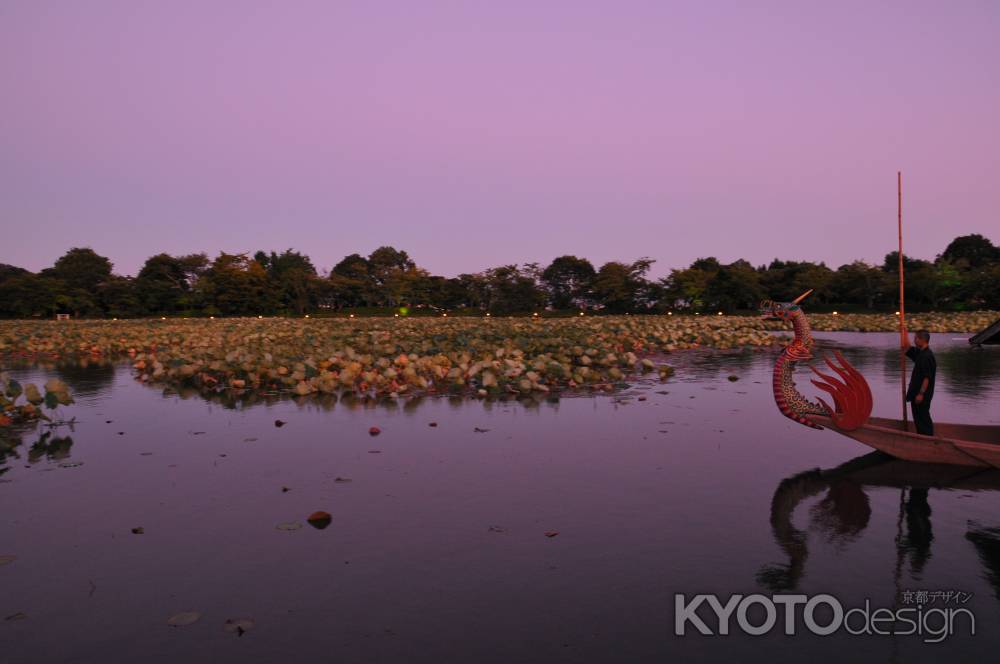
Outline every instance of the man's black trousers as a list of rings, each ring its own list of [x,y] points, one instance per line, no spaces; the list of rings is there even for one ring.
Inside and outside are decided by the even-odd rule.
[[[925,400],[921,403],[911,402],[911,410],[914,423],[918,434],[933,436],[934,432],[933,422],[930,415],[930,400]]]

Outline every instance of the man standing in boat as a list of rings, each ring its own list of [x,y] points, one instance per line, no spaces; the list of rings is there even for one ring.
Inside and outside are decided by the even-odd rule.
[[[906,355],[914,362],[914,366],[905,399],[910,402],[913,420],[918,434],[930,436],[934,435],[933,422],[930,415],[930,406],[933,395],[936,375],[936,359],[929,346],[929,331],[922,329],[914,333],[914,339],[912,347],[904,328],[902,343]]]

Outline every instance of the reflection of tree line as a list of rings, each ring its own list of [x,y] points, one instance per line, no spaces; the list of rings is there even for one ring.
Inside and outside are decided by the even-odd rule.
[[[473,398],[489,410],[496,404],[516,402],[523,407],[533,409],[546,405],[552,406],[558,404],[560,396],[555,394],[532,393],[526,394],[503,393],[480,398],[464,394],[441,393],[432,395],[415,395],[399,399],[384,395],[346,391],[339,393],[318,393],[300,397],[290,392],[258,392],[251,390],[235,390],[210,388],[199,386],[187,385],[164,388],[162,392],[164,397],[176,397],[184,400],[199,399],[226,409],[240,410],[258,406],[268,406],[286,402],[293,402],[301,409],[328,412],[338,407],[353,410],[382,409],[390,412],[399,409],[406,413],[412,413],[422,404],[432,399],[439,400],[444,399],[454,409],[463,408]]]
[[[934,346],[932,334],[932,345],[938,365],[937,379],[941,385],[946,386],[949,393],[958,398],[980,397],[994,386],[1000,373],[1000,352],[995,348],[973,348],[967,345]],[[840,350],[851,363],[865,375],[871,377],[880,374],[886,382],[893,383],[899,380],[899,352],[895,338],[886,336],[886,345],[878,347],[845,344],[827,339],[820,340],[817,358],[821,357],[827,348]],[[822,361],[817,359],[812,364]]]
[[[763,565],[757,576],[758,583],[776,593],[795,590],[804,575],[809,554],[808,534],[795,526],[792,517],[798,505],[810,498],[825,494],[810,510],[810,525],[830,542],[841,546],[859,538],[870,522],[871,509],[866,487],[901,489],[898,531],[895,541],[897,556],[896,578],[906,566],[912,578],[919,580],[932,554],[931,548],[935,539],[931,522],[930,489],[947,490],[1000,491],[1000,471],[913,463],[896,460],[876,451],[825,471],[811,470],[783,479],[773,497],[770,512],[770,523],[775,541],[788,558],[788,563]],[[1000,600],[1000,528],[986,528],[970,522],[966,538],[974,545],[996,595]]]

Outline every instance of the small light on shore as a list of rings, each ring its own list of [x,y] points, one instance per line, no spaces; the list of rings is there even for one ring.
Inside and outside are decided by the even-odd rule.
[[[533,312],[533,317],[537,317],[539,315],[536,311],[534,314]]]
[[[355,317],[354,314],[350,314],[349,317],[349,318],[353,319]]]
[[[899,316],[901,314],[899,313],[901,312],[897,311],[896,310],[895,315]]]
[[[264,317],[262,315],[257,315],[259,316],[256,318],[261,319]]]
[[[166,317],[161,317],[161,320],[166,320]]]
[[[114,320],[112,321],[116,321],[119,319],[116,317],[112,319]]]
[[[673,312],[671,311],[672,312],[668,312],[667,316],[668,315],[672,316]]]
[[[307,314],[303,317],[308,318],[310,318],[310,316],[311,315]]]
[[[838,312],[837,311],[833,311],[832,314],[834,315],[838,315]]]
[[[717,315],[722,316],[723,314],[723,312],[719,311]]]
[[[398,318],[399,316],[398,312],[397,314],[394,314],[394,317]]]
[[[491,315],[492,314],[488,312],[484,315],[486,315],[486,317],[490,317]]]
[[[443,313],[442,315],[443,317],[447,317],[448,314],[447,313]]]
[[[579,314],[580,316],[584,316],[585,315],[584,312],[580,312]]]
[[[214,320],[214,316],[210,316],[210,319],[213,320]]]

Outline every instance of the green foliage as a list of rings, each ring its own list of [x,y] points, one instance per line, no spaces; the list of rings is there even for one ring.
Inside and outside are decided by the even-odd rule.
[[[177,257],[162,253],[149,257],[135,278],[113,275],[111,262],[88,248],[72,248],[51,267],[34,274],[18,267],[0,264],[0,318],[48,318],[59,312],[77,317],[323,315],[347,308],[422,313],[460,311],[501,314],[533,313],[546,308],[562,312],[585,308],[607,313],[634,313],[654,311],[731,312],[754,310],[760,299],[790,300],[810,288],[812,309],[892,311],[898,307],[898,255],[889,252],[880,266],[857,261],[832,269],[821,263],[776,260],[758,268],[741,259],[724,265],[716,257],[703,257],[653,283],[646,278],[653,261],[646,258],[630,263],[610,260],[596,271],[588,259],[562,254],[543,268],[537,264],[507,265],[450,278],[433,275],[416,265],[406,251],[383,245],[366,257],[356,253],[344,257],[329,273],[319,274],[308,255],[292,250],[219,255],[211,262],[205,253]],[[955,238],[934,261],[905,257],[907,310],[975,310],[1000,307],[1000,250],[987,238],[976,234]]]

